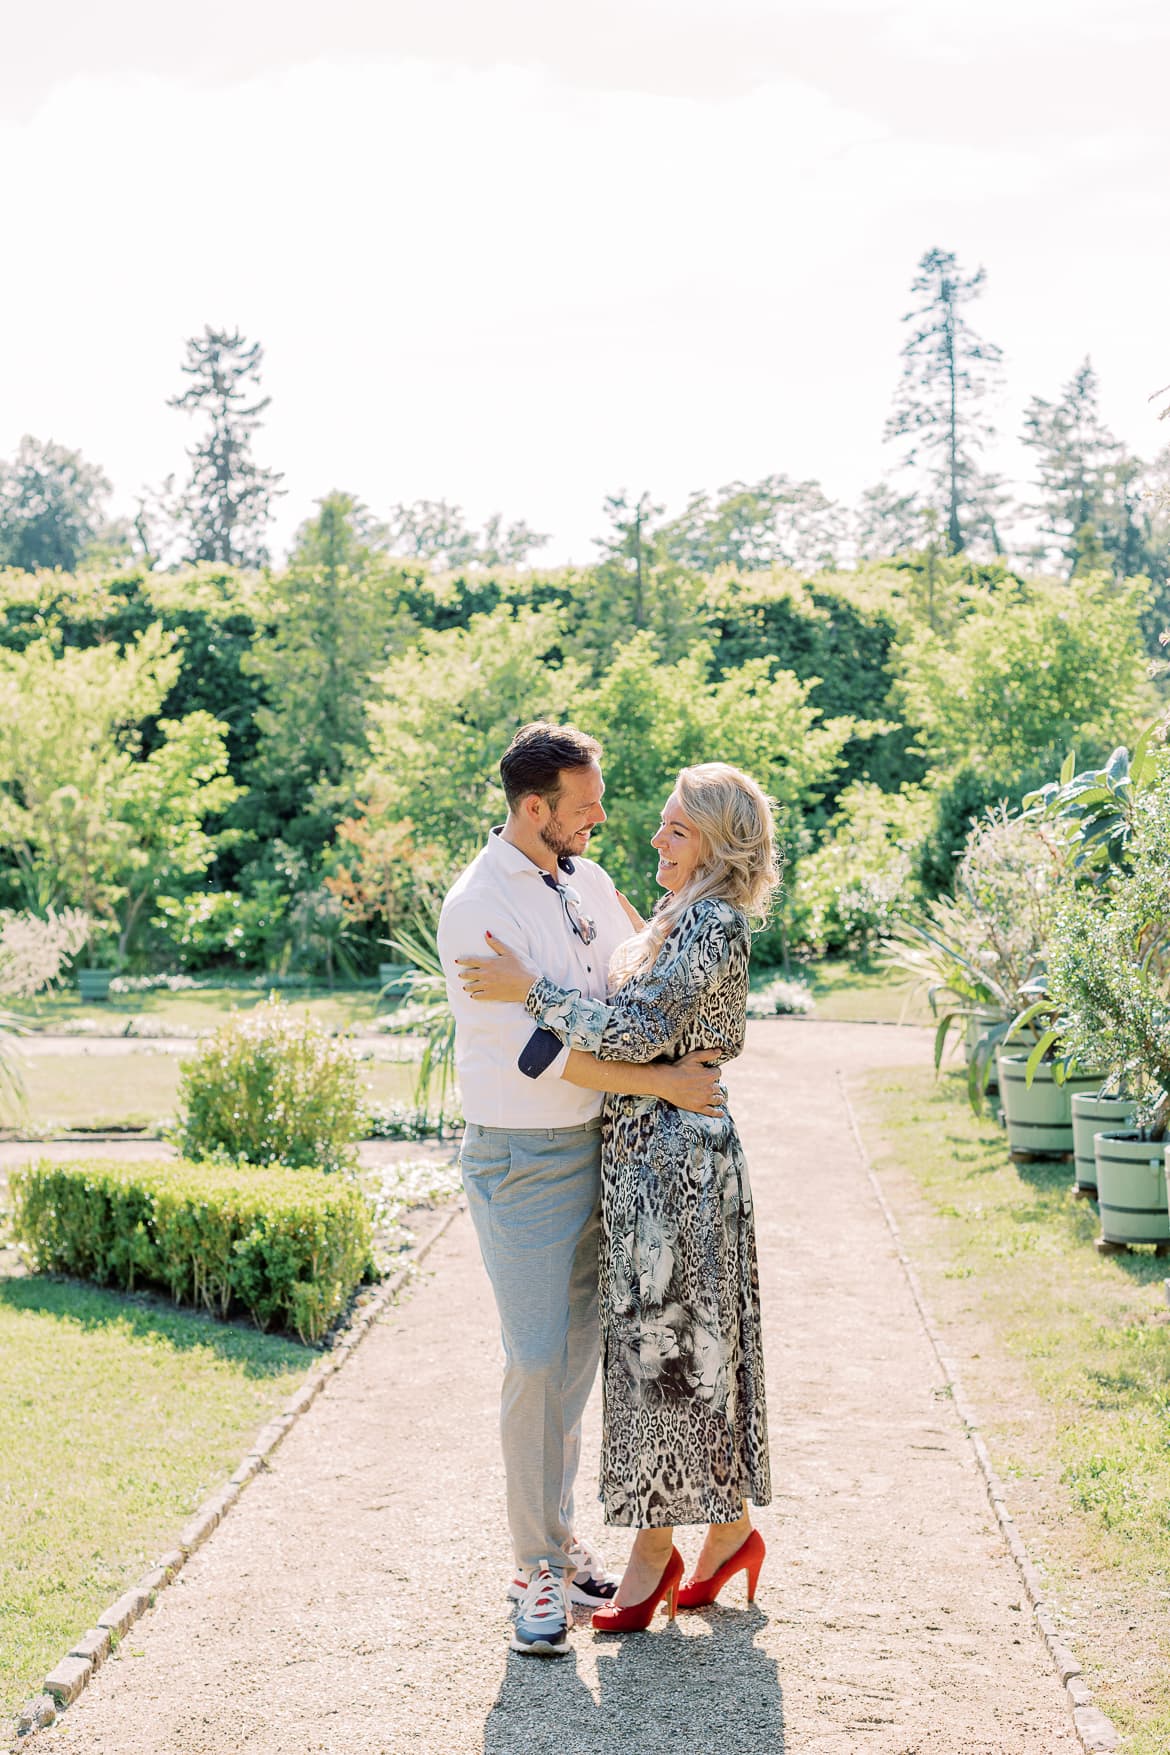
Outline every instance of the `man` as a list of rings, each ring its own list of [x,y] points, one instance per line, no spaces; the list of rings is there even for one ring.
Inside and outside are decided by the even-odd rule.
[[[604,1090],[657,1096],[681,1108],[705,1111],[716,1099],[719,1073],[698,1052],[674,1064],[626,1065],[573,1053],[538,1032],[520,1004],[477,1005],[463,990],[456,959],[482,955],[492,935],[525,954],[554,982],[603,999],[610,955],[638,924],[603,868],[583,857],[593,829],[605,821],[599,744],[575,728],[539,722],[522,727],[499,763],[508,817],[449,891],[440,916],[438,944],[456,1024],[456,1059],[467,1125],[462,1152],[463,1183],[500,1318],[506,1360],[500,1419],[509,1521],[517,1567],[508,1593],[520,1600],[509,1643],[516,1651],[554,1656],[566,1651],[572,1600],[596,1607],[614,1595],[617,1583],[575,1533],[573,1494],[579,1458],[581,1422],[598,1363],[597,1276],[601,1107]]]

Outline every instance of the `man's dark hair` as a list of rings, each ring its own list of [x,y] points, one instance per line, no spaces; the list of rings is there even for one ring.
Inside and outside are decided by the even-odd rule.
[[[500,762],[500,774],[509,809],[515,809],[528,795],[539,795],[555,810],[561,791],[560,774],[567,769],[583,768],[601,759],[601,747],[597,741],[572,725],[557,726],[547,722],[533,722],[519,728]]]

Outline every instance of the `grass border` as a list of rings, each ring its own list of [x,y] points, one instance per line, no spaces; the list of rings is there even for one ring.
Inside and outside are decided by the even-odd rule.
[[[1097,1755],[1118,1749],[1121,1736],[1107,1715],[1094,1705],[1080,1662],[1062,1640],[1042,1580],[1010,1511],[1002,1484],[992,1462],[977,1415],[967,1398],[956,1364],[947,1353],[927,1307],[920,1281],[904,1247],[900,1230],[867,1152],[844,1076],[839,1070],[837,1076],[847,1119],[859,1157],[885,1221],[924,1330],[981,1473],[996,1520],[1010,1552],[1037,1625],[1068,1700],[1077,1737],[1087,1755]]]
[[[409,1259],[362,1301],[325,1356],[311,1370],[302,1386],[288,1399],[279,1413],[262,1427],[229,1481],[206,1499],[182,1529],[175,1547],[98,1617],[96,1625],[79,1638],[46,1677],[41,1690],[17,1715],[13,1729],[19,1742],[50,1726],[78,1698],[119,1640],[154,1604],[160,1591],[175,1580],[188,1558],[210,1537],[252,1479],[264,1469],[288,1433],[346,1361],[375,1322],[465,1206],[458,1195],[439,1214],[438,1220],[423,1240],[409,1251]]]

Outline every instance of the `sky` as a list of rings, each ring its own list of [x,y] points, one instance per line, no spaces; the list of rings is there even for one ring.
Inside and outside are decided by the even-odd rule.
[[[1017,438],[1028,399],[1056,396],[1087,353],[1100,375],[1105,418],[1134,451],[1150,457],[1170,436],[1148,398],[1170,379],[1170,110],[1165,99],[1170,13],[1163,0],[540,0],[169,0],[47,0],[36,8],[0,0],[0,161],[5,165],[5,262],[0,277],[0,456],[10,456],[25,432],[79,449],[115,482],[114,511],[130,512],[138,489],[184,471],[190,419],[165,404],[180,387],[184,340],[210,323],[261,341],[269,407],[256,455],[286,478],[272,545],[280,552],[321,494],[344,488],[384,517],[396,502],[447,497],[477,525],[496,510],[551,534],[548,560],[591,559],[606,493],[647,491],[674,512],[692,491],[776,473],[815,479],[848,504],[897,462],[883,438],[917,259],[937,245],[988,276],[970,320],[1005,351],[1005,384],[993,411],[1002,436],[989,460],[1018,481],[1029,466]]]

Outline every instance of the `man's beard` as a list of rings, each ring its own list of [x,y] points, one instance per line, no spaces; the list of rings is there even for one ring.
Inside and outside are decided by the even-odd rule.
[[[576,836],[570,836],[558,819],[554,816],[549,823],[540,829],[539,833],[542,843],[557,857],[571,857],[574,852],[572,841]]]

